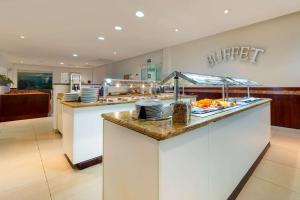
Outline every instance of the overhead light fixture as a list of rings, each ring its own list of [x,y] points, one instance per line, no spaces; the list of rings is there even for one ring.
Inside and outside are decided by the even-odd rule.
[[[227,8],[225,11],[224,9],[224,14],[228,14],[229,12],[229,10]]]
[[[115,51],[112,53],[115,55],[118,53]]]
[[[114,29],[118,31],[121,31],[122,29],[122,27],[120,26],[115,26]]]
[[[97,37],[98,40],[105,40],[105,38],[101,36]]]
[[[21,39],[25,39],[25,36],[21,35],[20,38]]]
[[[64,65],[64,62],[60,62],[60,65]]]
[[[141,11],[137,11],[136,14],[136,16],[140,18],[144,17],[144,13]]]
[[[177,32],[180,30],[176,28],[174,31]]]
[[[78,54],[73,54],[73,57],[78,57]]]

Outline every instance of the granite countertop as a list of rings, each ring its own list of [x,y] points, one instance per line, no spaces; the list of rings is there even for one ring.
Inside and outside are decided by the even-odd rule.
[[[137,101],[138,100],[130,100],[132,101],[128,101],[110,102],[101,102],[99,101],[94,103],[90,103],[74,102],[68,102],[62,101],[62,105],[63,104],[70,107],[75,108],[89,107],[102,106],[111,105],[122,104],[133,103]],[[154,97],[152,98],[163,100],[170,100],[174,98],[173,96],[161,96],[159,97]],[[196,96],[184,95],[186,96],[180,96],[180,98],[196,98]],[[126,95],[124,96],[118,96],[106,97],[109,98],[128,97],[130,96]],[[150,95],[148,96],[144,96],[147,97],[151,97]],[[136,96],[140,96],[142,95],[138,95]]]
[[[62,100],[64,95],[64,93],[57,93],[57,99]]]
[[[177,124],[173,125],[171,119],[158,121],[146,121],[133,119],[134,112],[132,111],[119,112],[109,113],[102,114],[102,117],[106,120],[135,131],[148,136],[157,140],[164,140],[181,134],[192,130],[198,128],[208,125],[209,123],[218,121],[241,112],[245,111],[263,104],[265,104],[271,101],[271,99],[263,99],[259,101],[242,107],[231,110],[225,111],[224,112],[209,116],[204,118],[192,116],[191,122],[187,125],[183,125]]]

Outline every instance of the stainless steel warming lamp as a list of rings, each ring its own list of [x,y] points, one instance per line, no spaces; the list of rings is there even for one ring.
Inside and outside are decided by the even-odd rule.
[[[234,86],[247,87],[247,93],[248,99],[250,96],[250,87],[254,86],[258,86],[259,84],[253,81],[248,80],[239,78],[227,77],[200,74],[183,72],[174,71],[161,82],[161,85],[165,85],[174,86],[174,97],[175,101],[178,101],[179,93],[179,85],[183,86],[182,87],[183,92],[184,94],[184,86],[188,85],[211,86],[217,86],[222,87],[222,99],[224,100],[229,98],[229,86]]]

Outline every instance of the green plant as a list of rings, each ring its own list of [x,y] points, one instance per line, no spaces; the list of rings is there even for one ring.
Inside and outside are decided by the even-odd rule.
[[[10,78],[5,75],[1,75],[0,73],[0,86],[10,86],[8,85],[13,84],[13,82]]]

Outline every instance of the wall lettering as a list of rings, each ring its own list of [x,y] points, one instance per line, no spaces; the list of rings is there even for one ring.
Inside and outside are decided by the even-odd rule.
[[[232,60],[239,60],[252,63],[254,64],[256,63],[259,56],[265,52],[265,50],[264,49],[247,46],[241,46],[243,47],[236,46],[235,47],[225,48],[214,52],[207,57],[209,65],[211,66]]]

